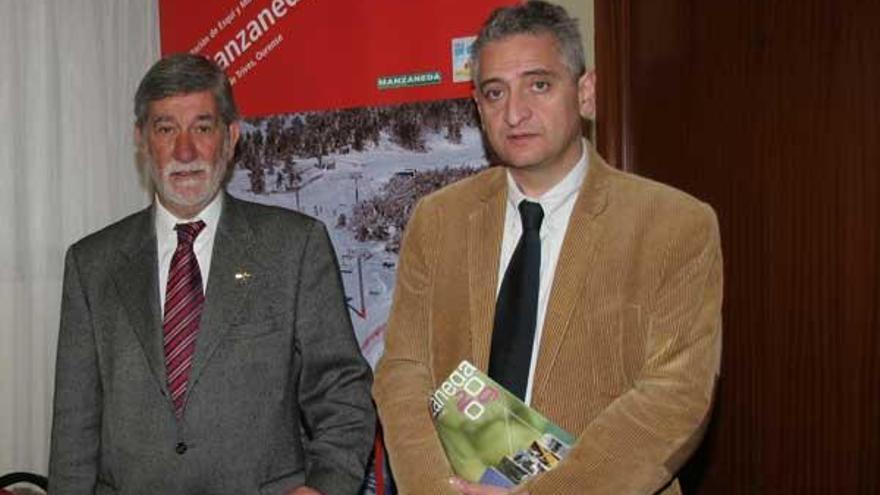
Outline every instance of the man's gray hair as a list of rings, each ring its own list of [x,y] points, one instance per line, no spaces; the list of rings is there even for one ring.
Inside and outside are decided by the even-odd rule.
[[[135,95],[134,108],[137,126],[142,129],[148,116],[149,103],[168,97],[204,91],[212,91],[223,124],[228,125],[239,119],[239,113],[234,100],[230,81],[220,67],[210,60],[200,55],[185,53],[178,53],[162,58],[151,67],[141,81]]]
[[[492,13],[482,27],[471,49],[470,63],[473,81],[479,84],[479,57],[486,44],[520,34],[540,35],[549,33],[556,41],[563,61],[576,81],[586,72],[586,66],[581,36],[576,18],[571,17],[563,7],[539,0],[528,0],[519,5],[499,8]]]

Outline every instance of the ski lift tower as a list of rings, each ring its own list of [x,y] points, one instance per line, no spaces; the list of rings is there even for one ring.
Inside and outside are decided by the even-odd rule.
[[[356,259],[357,287],[355,288],[358,294],[359,300],[359,308],[351,303],[352,297],[346,297],[346,304],[355,314],[362,319],[366,319],[367,315],[363,271],[363,261],[372,255],[368,250],[361,248],[353,248],[348,251],[348,255]]]
[[[351,172],[349,177],[354,181],[355,187],[355,205],[359,203],[359,180],[363,178],[362,172]]]

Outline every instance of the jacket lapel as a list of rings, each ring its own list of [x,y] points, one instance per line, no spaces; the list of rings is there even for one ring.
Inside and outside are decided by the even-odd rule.
[[[227,194],[224,198],[223,208],[215,236],[204,311],[201,318],[188,388],[194,387],[224,334],[230,327],[230,323],[237,319],[235,315],[240,315],[242,304],[246,299],[250,288],[249,277],[256,272],[259,264],[252,254],[254,238],[250,225],[238,206],[238,201]]]
[[[157,267],[157,252],[153,208],[151,207],[140,213],[131,235],[119,243],[120,255],[118,268],[113,270],[112,277],[114,281],[125,312],[147,359],[149,367],[158,384],[163,390],[167,389],[162,339]]]
[[[609,167],[599,155],[591,147],[588,172],[580,191],[570,218],[558,260],[545,317],[542,336],[533,385],[533,397],[540,397],[549,379],[553,375],[552,368],[556,357],[564,341],[572,312],[583,296],[583,287],[589,276],[589,268],[594,257],[596,248],[600,240],[602,222],[598,221],[609,200],[607,190]]]
[[[481,369],[488,369],[488,364],[493,326],[500,250],[503,233],[506,203],[506,175],[500,166],[497,171],[490,177],[480,198],[480,205],[469,217],[467,238],[468,260],[468,281],[470,297],[471,340],[473,364]]]

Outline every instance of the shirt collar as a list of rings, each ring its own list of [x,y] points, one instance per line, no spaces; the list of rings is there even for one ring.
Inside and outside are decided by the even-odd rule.
[[[580,158],[573,168],[566,175],[563,179],[538,198],[533,198],[526,195],[521,191],[509,171],[507,171],[508,200],[515,210],[521,201],[526,200],[539,203],[544,211],[545,218],[552,217],[553,213],[561,207],[570,197],[578,192],[587,173],[589,156],[586,140],[582,137],[582,153]]]
[[[164,207],[157,196],[154,201],[155,207],[155,223],[157,235],[172,235],[176,237],[175,226],[180,223],[187,223],[199,220],[205,222],[207,231],[214,231],[217,225],[222,210],[223,198],[224,194],[221,190],[215,197],[205,208],[192,218],[185,219],[181,219],[177,217]]]

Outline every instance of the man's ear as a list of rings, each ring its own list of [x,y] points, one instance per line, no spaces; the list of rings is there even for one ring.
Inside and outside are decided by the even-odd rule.
[[[230,160],[234,157],[235,149],[236,145],[240,137],[240,121],[236,120],[228,125],[228,155],[225,159]]]
[[[144,137],[140,126],[136,123],[134,126],[134,142],[138,150],[140,150],[144,143],[145,135]]]
[[[584,73],[578,81],[578,89],[579,111],[580,115],[585,119],[594,120],[596,116],[596,78],[595,71],[591,69]]]
[[[146,132],[136,123],[134,127],[135,159],[136,167],[141,185],[152,195],[155,191],[152,176],[151,165],[149,165],[149,153]]]
[[[472,93],[472,98],[474,102],[477,109],[480,122],[480,126],[483,127],[483,118],[481,106],[480,106],[478,90],[474,89]]]

